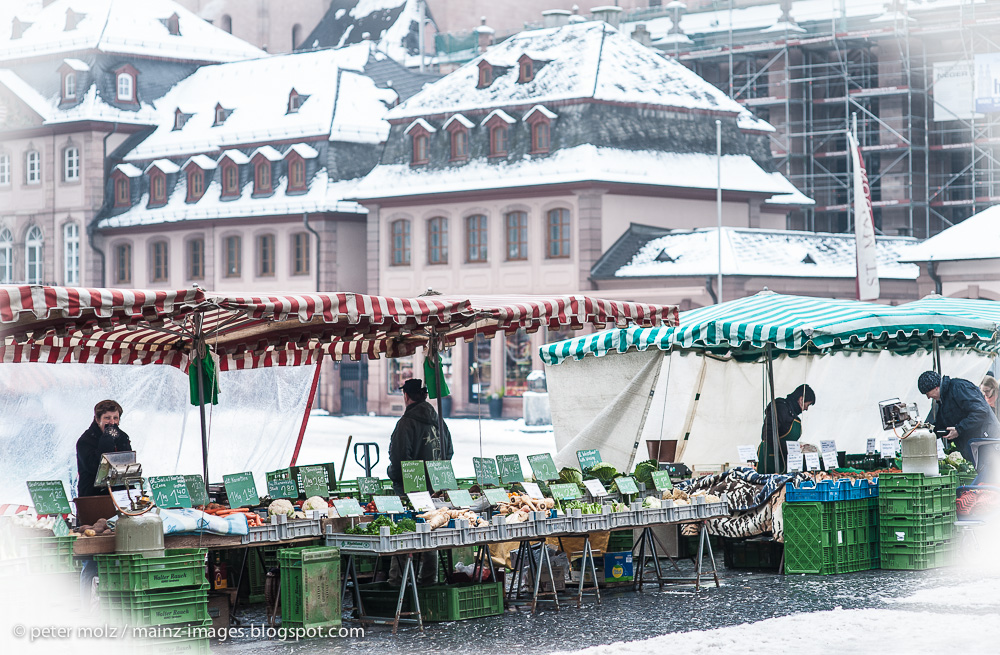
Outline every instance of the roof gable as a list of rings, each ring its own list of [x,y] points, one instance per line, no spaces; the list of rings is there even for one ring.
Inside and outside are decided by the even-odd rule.
[[[0,115],[0,126],[6,129],[39,126],[52,115],[53,111],[51,104],[14,72],[10,70],[0,69]]]

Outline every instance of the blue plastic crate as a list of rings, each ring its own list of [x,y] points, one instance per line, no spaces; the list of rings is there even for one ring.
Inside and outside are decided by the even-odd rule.
[[[877,486],[873,489],[867,480],[852,480],[844,478],[836,480],[825,480],[818,483],[807,480],[797,485],[790,483],[786,483],[786,502],[831,502],[866,499],[878,495]]]

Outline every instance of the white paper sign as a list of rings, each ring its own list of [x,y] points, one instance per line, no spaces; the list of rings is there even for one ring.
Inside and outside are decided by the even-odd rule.
[[[833,440],[821,440],[821,451],[825,453],[830,452],[836,453],[837,451],[836,442]]]
[[[883,438],[881,441],[879,450],[883,458],[894,458],[897,450],[898,444],[897,446],[898,440],[894,437],[890,437],[888,438]]]
[[[828,451],[824,451],[822,454],[822,459],[824,467],[829,471],[833,469],[838,468],[839,464],[838,459],[836,453],[832,453]]]
[[[537,483],[531,482],[523,482],[522,485],[524,489],[528,496],[534,499],[543,499],[544,497]]]
[[[867,439],[866,454],[874,454],[876,451],[876,443],[877,439],[873,437]]]
[[[742,462],[757,462],[757,448],[752,445],[737,445],[739,461]]]
[[[420,492],[410,492],[406,494],[414,508],[419,511],[432,511],[435,509],[434,504],[429,492],[425,491]]]
[[[592,496],[597,497],[606,496],[607,492],[601,481],[596,479],[583,480],[585,486]]]
[[[804,453],[806,464],[807,470],[811,471],[820,469],[820,460],[819,453],[810,452]]]
[[[939,460],[945,459],[946,457],[943,444],[941,440],[937,439],[936,441],[937,445],[937,456]]]
[[[802,470],[802,455],[800,443],[793,441],[787,442],[788,454],[788,472],[798,472]]]

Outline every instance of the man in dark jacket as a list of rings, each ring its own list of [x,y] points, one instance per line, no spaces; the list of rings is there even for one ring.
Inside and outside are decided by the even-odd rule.
[[[451,435],[447,425],[439,424],[438,415],[427,399],[428,392],[420,379],[407,379],[401,388],[404,396],[405,409],[390,439],[388,476],[393,483],[394,493],[401,496],[404,492],[401,462],[420,460],[425,461],[450,460],[454,454]],[[428,551],[414,558],[414,566],[419,565],[419,571],[415,571],[418,583],[424,585],[436,584],[438,575],[437,556],[436,551]],[[398,585],[402,580],[403,557],[392,557],[388,579],[389,585]],[[439,431],[439,425],[444,427]]]
[[[984,470],[977,453],[978,445],[974,441],[1000,439],[1000,423],[988,404],[978,386],[967,380],[944,377],[933,371],[925,371],[918,379],[918,391],[938,403],[931,421],[937,430],[947,431],[943,438],[953,441],[965,459],[975,464],[979,471]]]
[[[419,379],[408,379],[402,387],[405,405],[404,413],[398,422],[390,439],[388,476],[393,483],[395,493],[400,495],[404,493],[401,462],[418,460],[425,461],[450,460],[453,455],[452,439],[447,425],[443,425],[443,431],[439,433],[439,422],[437,413],[427,399],[428,392]]]
[[[95,406],[93,422],[80,438],[76,445],[78,469],[78,497],[99,495],[104,491],[95,487],[95,480],[102,454],[110,452],[123,452],[132,450],[129,436],[118,427],[122,412],[121,406],[115,400],[103,400]]]
[[[807,384],[798,386],[791,394],[783,398],[775,398],[774,407],[777,420],[777,432],[779,447],[777,468],[775,467],[773,441],[771,404],[765,408],[763,425],[758,453],[757,471],[761,473],[785,473],[787,465],[787,441],[798,441],[801,436],[801,422],[799,417],[801,413],[808,410],[816,401],[815,393]]]

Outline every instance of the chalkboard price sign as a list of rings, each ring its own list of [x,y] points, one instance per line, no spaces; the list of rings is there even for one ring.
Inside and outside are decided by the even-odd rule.
[[[581,494],[577,485],[572,483],[560,483],[549,485],[550,492],[555,500],[569,500],[579,498]]]
[[[501,488],[489,488],[484,490],[484,494],[491,505],[495,506],[500,503],[506,503],[510,501],[510,499],[506,491]]]
[[[614,479],[620,493],[629,495],[638,493],[638,489],[635,482],[635,480],[630,477],[625,476]]]
[[[473,459],[475,474],[478,484],[483,485],[498,486],[500,483],[499,473],[497,467],[496,461],[490,458],[474,458]]]
[[[69,536],[70,532],[69,528],[65,520],[59,518],[55,520],[53,528],[54,535],[57,537],[64,537]]]
[[[587,450],[581,450],[577,451],[577,455],[578,461],[582,470],[602,462],[601,456],[599,451],[595,449],[591,449]]]
[[[426,512],[433,511],[435,508],[434,503],[428,491],[420,491],[418,492],[408,492],[407,496],[415,510],[422,512]]]
[[[440,491],[457,488],[458,486],[452,465],[450,461],[426,461],[425,463],[431,486],[434,491]]]
[[[72,512],[62,481],[55,480],[53,481],[27,481],[27,486],[37,515],[67,514]]]
[[[188,508],[192,506],[191,500],[184,476],[176,475],[172,476],[157,476],[148,478],[150,491],[156,505],[163,508]]]
[[[209,502],[203,477],[199,474],[183,475],[192,506],[206,506]]]
[[[304,495],[308,498],[315,496],[325,498],[329,495],[328,486],[328,481],[326,470],[321,466],[307,466],[298,468]]]
[[[406,493],[413,492],[426,491],[427,485],[427,478],[425,472],[424,462],[420,460],[414,461],[405,461],[401,462],[404,490]]]
[[[656,490],[663,491],[671,490],[673,488],[668,471],[661,471],[657,470],[652,472],[651,476]]]
[[[337,499],[333,500],[333,504],[337,512],[340,517],[359,516],[363,514],[363,510],[355,499],[351,498],[346,499]]]
[[[551,455],[547,453],[542,454],[528,455],[527,459],[537,480],[546,481],[559,479],[559,475]]]
[[[473,503],[472,498],[468,490],[448,490],[446,493],[451,504],[457,508],[464,508],[471,507]]]
[[[511,455],[498,455],[496,458],[499,469],[500,478],[504,484],[525,482],[521,467],[519,456],[515,454]]]
[[[399,497],[397,496],[382,496],[376,495],[373,499],[379,512],[393,514],[402,513],[405,511]]]
[[[224,475],[223,480],[227,495],[230,507],[235,508],[251,506],[256,506],[260,502],[252,472],[243,472],[241,473]]]
[[[375,477],[358,477],[357,479],[359,491],[359,494],[363,496],[372,496],[381,493],[382,489],[380,479]]]
[[[286,499],[297,499],[299,494],[297,483],[292,477],[289,468],[267,473],[267,483],[268,495],[273,499],[285,498]]]

